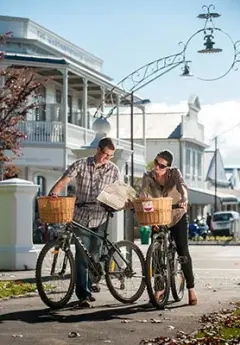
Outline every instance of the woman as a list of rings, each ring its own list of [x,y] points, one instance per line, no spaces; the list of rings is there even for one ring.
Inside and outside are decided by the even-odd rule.
[[[197,298],[194,286],[194,279],[192,267],[192,262],[188,247],[188,221],[187,208],[188,198],[187,187],[179,170],[176,168],[171,167],[173,160],[173,154],[169,151],[165,150],[158,153],[154,161],[154,168],[150,171],[145,173],[143,176],[141,192],[141,196],[164,197],[173,197],[173,204],[178,204],[182,208],[172,210],[172,221],[169,227],[173,238],[176,244],[177,251],[179,256],[183,256],[187,258],[186,263],[182,263],[182,269],[185,277],[188,290],[189,301],[189,305],[197,305]],[[156,298],[160,299],[164,292],[164,290],[160,291],[156,291]]]

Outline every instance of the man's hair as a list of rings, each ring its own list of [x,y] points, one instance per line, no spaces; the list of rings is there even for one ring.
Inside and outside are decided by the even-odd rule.
[[[107,137],[102,138],[99,142],[98,146],[102,151],[105,148],[107,148],[111,150],[115,151],[115,146],[111,138]]]
[[[157,154],[157,158],[161,158],[160,157],[166,160],[168,164],[168,166],[171,166],[173,162],[173,153],[171,151],[165,150],[163,151],[162,151]]]

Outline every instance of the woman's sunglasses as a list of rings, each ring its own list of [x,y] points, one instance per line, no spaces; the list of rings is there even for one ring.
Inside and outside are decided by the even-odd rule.
[[[157,166],[161,169],[163,169],[167,168],[167,166],[163,164],[157,162],[159,161],[156,159],[154,161],[155,166]]]

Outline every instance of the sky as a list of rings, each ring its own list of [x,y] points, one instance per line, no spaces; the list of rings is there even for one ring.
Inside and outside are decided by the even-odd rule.
[[[232,71],[226,76],[216,81],[203,81],[199,79],[218,78],[228,70],[232,63],[234,56],[233,42],[240,40],[240,27],[239,23],[240,9],[240,0],[213,0],[208,3],[203,0],[147,0],[123,0],[119,1],[103,0],[78,1],[74,0],[44,0],[33,2],[29,0],[0,0],[0,14],[14,16],[26,17],[31,19],[97,56],[104,60],[103,72],[112,77],[116,83],[136,69],[156,59],[180,52],[181,48],[178,43],[187,41],[194,33],[203,28],[204,21],[197,18],[198,14],[202,12],[202,5],[212,3],[216,6],[215,10],[221,14],[220,18],[215,20],[215,26],[227,33],[220,32],[214,37],[215,47],[223,49],[223,53],[215,54],[198,54],[196,50],[203,49],[203,34],[199,33],[189,42],[186,52],[186,58],[192,61],[191,70],[194,76],[187,79],[180,77],[181,71],[180,67],[171,71],[138,92],[140,96],[150,99],[154,105],[154,109],[181,109],[186,103],[191,94],[198,94],[202,108],[199,118],[206,128],[206,135],[207,139],[240,122],[240,70]],[[240,133],[240,125],[219,140],[224,157],[229,164],[231,160],[240,161],[232,152],[238,147],[236,143]]]

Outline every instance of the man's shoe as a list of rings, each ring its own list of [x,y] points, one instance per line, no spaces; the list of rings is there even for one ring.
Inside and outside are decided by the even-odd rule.
[[[85,309],[86,308],[90,308],[91,307],[89,301],[88,303],[88,299],[82,299],[80,300],[79,300],[78,304],[78,308]]]
[[[96,300],[94,296],[90,295],[88,298],[89,302],[95,302]]]

